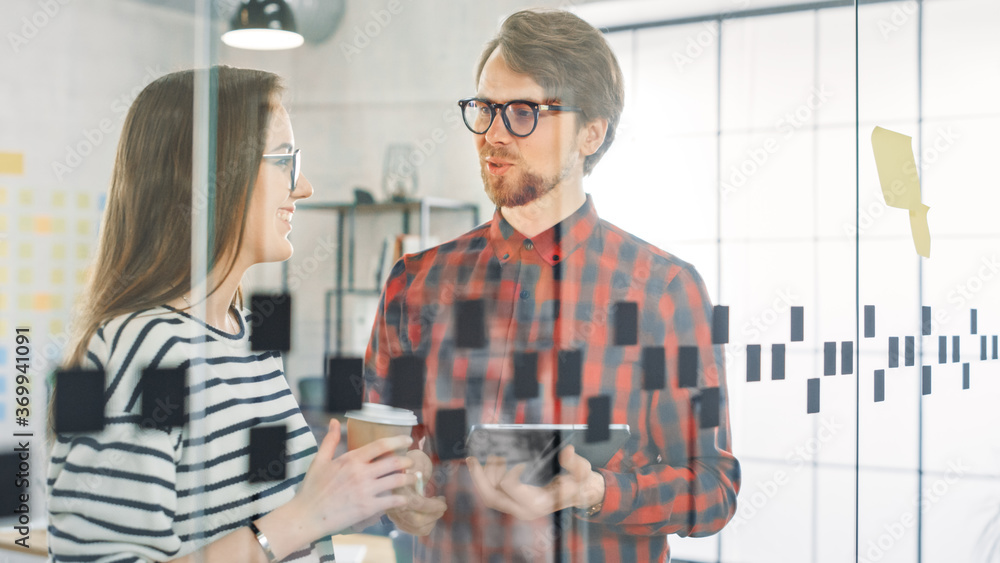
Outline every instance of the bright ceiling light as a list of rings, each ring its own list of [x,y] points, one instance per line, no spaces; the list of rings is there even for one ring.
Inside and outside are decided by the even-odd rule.
[[[260,50],[275,50],[295,48],[303,44],[304,38],[297,32],[295,22],[290,8],[285,0],[244,0],[231,21],[231,30],[222,35],[222,39],[225,44],[236,48]]]

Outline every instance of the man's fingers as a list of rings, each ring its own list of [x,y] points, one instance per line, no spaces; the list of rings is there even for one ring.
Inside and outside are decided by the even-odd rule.
[[[500,480],[507,471],[507,464],[505,458],[498,456],[488,456],[484,471],[487,478],[492,486],[496,487]]]
[[[516,499],[525,497],[525,493],[531,495],[538,491],[538,488],[521,483],[521,477],[526,469],[526,464],[521,463],[517,465],[509,471],[504,474],[498,483],[498,487],[510,496]]]
[[[574,447],[570,445],[560,452],[559,461],[561,466],[571,474],[576,481],[581,482],[585,481],[588,477],[592,470],[590,462],[581,456],[576,455]]]
[[[409,510],[417,513],[428,514],[444,513],[448,508],[443,496],[429,498],[420,496],[410,497],[408,505]]]
[[[414,461],[413,471],[421,471],[425,476],[429,476],[433,471],[433,465],[428,455],[424,452],[418,449],[406,451],[406,456]]]
[[[490,500],[494,494],[494,488],[487,476],[484,469],[474,457],[468,457],[466,460],[472,480],[481,498],[489,505]]]

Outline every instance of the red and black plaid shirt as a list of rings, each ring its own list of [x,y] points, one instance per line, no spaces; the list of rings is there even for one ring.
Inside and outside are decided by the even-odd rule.
[[[425,494],[446,496],[449,509],[430,535],[418,542],[415,560],[430,562],[552,561],[557,537],[572,561],[667,561],[669,553],[666,535],[699,536],[718,532],[734,514],[740,479],[739,464],[732,454],[722,348],[711,344],[711,306],[702,281],[692,266],[598,218],[590,197],[580,209],[554,227],[529,239],[514,230],[497,209],[493,220],[456,239],[397,261],[384,290],[364,363],[369,401],[387,403],[389,359],[412,354],[425,359],[426,375],[421,420],[428,435],[433,437],[436,410],[466,408],[468,423],[586,423],[588,396],[611,395],[611,424],[629,424],[632,437],[601,472],[607,489],[601,510],[592,516],[563,510],[557,535],[555,517],[526,523],[482,505],[464,462],[435,460],[435,474]],[[691,403],[698,390],[678,387],[677,352],[679,346],[695,346],[698,353],[698,387],[720,388],[719,427],[700,429]],[[473,349],[455,347],[455,303],[459,300],[485,300],[487,345]],[[557,350],[583,350],[582,393],[580,398],[555,397]],[[523,351],[538,351],[539,398],[524,400],[514,399],[512,354]],[[638,345],[614,346],[612,308],[618,302],[636,302],[638,313]],[[641,348],[661,345],[666,350],[667,388],[644,392]]]

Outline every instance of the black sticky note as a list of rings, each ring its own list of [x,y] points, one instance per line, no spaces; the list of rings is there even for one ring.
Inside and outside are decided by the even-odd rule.
[[[841,344],[841,374],[853,374],[853,369],[854,354],[853,349],[853,341],[843,341]]]
[[[680,346],[678,349],[678,387],[685,388],[697,387],[698,379],[698,348],[694,346]]]
[[[56,373],[55,382],[55,412],[54,420],[56,433],[79,433],[99,431],[103,430],[105,425],[104,410],[105,372],[98,370],[61,370]]]
[[[772,380],[785,380],[785,344],[772,344],[771,353],[772,351],[771,362],[772,369],[771,376]]]
[[[988,359],[988,342],[987,335],[981,335],[980,341],[981,347],[980,360],[984,361]]]
[[[915,337],[911,336],[906,336],[904,340],[904,366],[915,366]]]
[[[746,380],[748,382],[756,382],[761,380],[761,345],[757,344],[751,344],[746,346],[746,359],[747,363]]]
[[[810,378],[807,382],[807,414],[812,414],[820,412],[820,378]]]
[[[938,361],[942,364],[947,362],[947,336],[939,336],[938,351]]]
[[[963,363],[963,390],[966,390],[970,388],[970,363]]]
[[[885,374],[884,370],[875,370],[874,375],[874,402],[883,402],[885,399]]]
[[[976,309],[971,309],[970,316],[971,334],[978,334],[978,313]]]
[[[539,385],[537,375],[538,352],[515,352],[513,355],[514,377],[514,394],[516,399],[521,400],[532,399],[538,397],[539,393]]]
[[[363,358],[340,357],[330,356],[327,360],[327,368],[325,378],[325,386],[324,409],[326,413],[343,413],[348,411],[361,409],[365,390],[363,375]]]
[[[607,395],[602,395],[588,398],[587,430],[585,436],[585,442],[590,443],[607,441],[610,437],[609,425],[611,420],[611,397]]]
[[[405,355],[390,359],[389,369],[389,405],[394,407],[415,410],[423,408],[426,367],[424,359],[415,355]]]
[[[824,375],[828,376],[836,374],[836,342],[824,342]]]
[[[954,335],[952,338],[952,362],[956,363],[960,362],[960,336]]]
[[[466,455],[466,442],[468,431],[466,409],[441,409],[436,412],[435,421],[435,444],[438,456],[442,460],[463,459]]]
[[[645,390],[657,390],[666,388],[666,359],[664,347],[642,347],[642,354],[643,380],[642,388]]]
[[[932,323],[931,312],[931,308],[928,306],[922,306],[922,319],[921,324],[922,336],[931,335]]]
[[[871,338],[875,336],[875,309],[874,305],[866,305],[864,308],[864,338]]]
[[[487,342],[487,336],[485,314],[485,300],[463,300],[456,302],[454,310],[455,318],[455,348],[483,348]]]
[[[712,340],[713,344],[724,344],[729,342],[729,306],[717,305],[713,307],[712,324]]]
[[[790,340],[793,342],[800,342],[804,340],[804,308],[801,306],[793,306],[790,308],[791,316],[791,336]]]
[[[719,387],[710,387],[701,389],[699,409],[699,427],[703,429],[717,427],[720,421],[720,391]]]
[[[251,298],[251,309],[250,342],[252,351],[289,351],[291,346],[291,294],[253,294]]]
[[[992,339],[992,359],[997,361],[998,357],[998,336],[993,334]]]
[[[899,337],[889,337],[888,346],[888,368],[895,368],[899,366]]]
[[[141,426],[146,427],[164,429],[174,427],[182,427],[188,422],[187,411],[185,407],[186,391],[185,387],[187,370],[183,368],[144,368],[140,382],[142,396],[141,403]]]
[[[283,481],[286,477],[286,449],[287,427],[283,424],[260,426],[250,428],[250,434],[248,480],[252,483],[275,481]]]
[[[558,353],[558,367],[556,389],[556,393],[558,397],[577,397],[581,394],[583,357],[583,350],[560,350]]]
[[[638,343],[638,312],[637,303],[633,302],[618,302],[613,305],[614,335],[614,345],[634,345]]]
[[[16,480],[15,476],[19,471],[19,465],[21,461],[18,453],[2,453],[0,457],[0,475],[7,476],[0,481],[0,518],[23,514],[26,518],[30,518],[29,504],[20,502],[20,494],[26,494],[30,495],[30,491],[25,488],[15,486]]]
[[[931,383],[932,365],[923,365],[922,368],[922,378],[921,391],[922,395],[927,395],[931,394]]]

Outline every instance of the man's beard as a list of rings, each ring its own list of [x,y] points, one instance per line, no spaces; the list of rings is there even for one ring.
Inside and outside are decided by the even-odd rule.
[[[567,162],[557,176],[543,176],[527,170],[518,170],[516,175],[510,173],[499,176],[494,176],[488,172],[488,165],[481,160],[481,174],[487,195],[497,207],[506,208],[523,206],[537,200],[550,192],[564,179],[568,176],[572,168],[572,162]],[[516,166],[523,167],[523,161],[518,161]],[[506,154],[493,155],[509,158]]]

